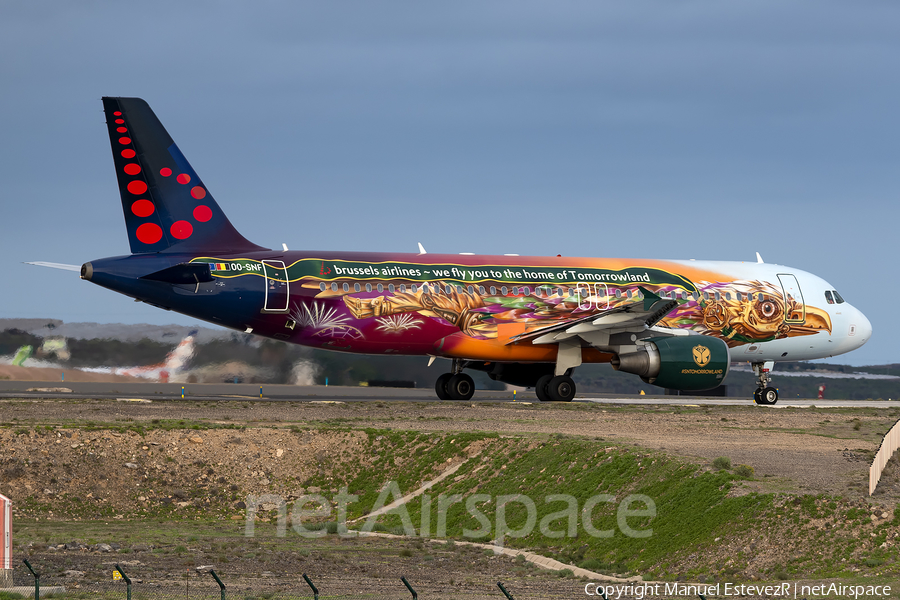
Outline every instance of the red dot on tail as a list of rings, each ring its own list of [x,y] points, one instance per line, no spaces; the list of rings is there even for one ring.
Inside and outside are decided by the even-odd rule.
[[[162,237],[162,231],[160,227],[153,223],[144,223],[137,228],[136,235],[139,241],[146,244],[153,244],[159,241]]]
[[[123,169],[126,174],[131,175],[136,175],[141,172],[141,167],[135,163],[130,163],[125,165]]]
[[[124,124],[124,120],[122,119],[116,119],[115,122],[117,124]]]
[[[125,133],[127,132],[127,128],[123,126],[117,128],[117,132],[120,133]]]
[[[118,141],[119,141],[120,144],[124,145],[128,145],[132,142],[131,138],[127,137],[120,137]]]
[[[136,156],[136,152],[134,150],[130,149],[125,149],[121,151],[121,156],[127,159],[133,158]]]
[[[193,211],[193,215],[196,220],[200,222],[208,222],[212,217],[212,211],[208,206],[204,205],[198,205]]]
[[[160,175],[164,177],[168,177],[172,174],[172,170],[167,167],[163,167],[165,168],[160,169]]]
[[[146,192],[148,188],[147,184],[143,181],[139,180],[135,180],[130,182],[127,186],[128,191],[134,195],[138,195],[142,194]]]
[[[207,193],[205,189],[200,186],[196,186],[191,189],[191,195],[196,199],[200,200],[205,197]]]
[[[119,111],[115,111],[113,114],[116,116],[120,116],[123,114]]]
[[[155,208],[154,204],[150,201],[146,199],[141,199],[134,202],[131,207],[133,214],[139,217],[148,217],[154,212]]]
[[[186,239],[192,234],[193,228],[189,222],[181,220],[174,222],[170,229],[171,234],[178,239]]]
[[[184,174],[179,174],[176,179],[177,179],[178,183],[182,184],[186,184],[190,182],[191,178],[190,175],[186,174],[182,173]]]

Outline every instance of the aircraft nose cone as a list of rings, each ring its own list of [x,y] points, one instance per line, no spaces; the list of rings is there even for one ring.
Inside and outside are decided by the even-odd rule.
[[[857,310],[857,315],[855,319],[856,330],[855,334],[858,340],[858,346],[861,346],[868,341],[872,334],[872,326],[870,322],[861,311]]]

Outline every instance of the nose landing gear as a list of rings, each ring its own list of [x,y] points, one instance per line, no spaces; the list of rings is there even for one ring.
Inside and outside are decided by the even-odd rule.
[[[774,361],[768,361],[763,363],[751,363],[752,368],[758,379],[759,386],[754,393],[754,400],[756,404],[765,405],[775,405],[779,396],[776,388],[770,386],[771,378],[769,374],[774,366]]]

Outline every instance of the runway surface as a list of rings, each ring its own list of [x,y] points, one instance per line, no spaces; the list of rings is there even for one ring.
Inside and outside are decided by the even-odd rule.
[[[261,401],[322,402],[334,401],[349,402],[364,401],[453,402],[439,400],[431,389],[419,388],[382,388],[372,387],[265,385],[220,383],[222,384],[184,384],[184,398],[195,401]],[[26,398],[30,399],[85,398],[135,401],[146,400],[180,400],[182,396],[182,384],[167,383],[71,382],[31,382],[2,380],[0,384],[0,399]],[[594,394],[579,394],[574,401],[613,405],[687,405],[754,406],[753,399],[730,397],[666,396],[618,396]],[[764,406],[759,408],[811,407],[828,408],[885,408],[900,407],[900,402],[888,401],[813,400],[807,399],[781,399],[774,407]],[[469,402],[539,402],[531,391],[519,392],[479,390]]]

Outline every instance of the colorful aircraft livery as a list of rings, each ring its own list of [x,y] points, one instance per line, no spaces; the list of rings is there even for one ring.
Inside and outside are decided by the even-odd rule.
[[[469,399],[475,386],[466,370],[482,370],[495,380],[534,388],[540,400],[570,401],[575,395],[572,371],[585,362],[610,362],[613,367],[668,389],[698,391],[721,386],[733,361],[750,362],[760,382],[754,401],[773,405],[778,391],[769,385],[774,361],[822,358],[851,351],[867,341],[872,332],[868,320],[823,279],[801,270],[767,263],[500,256],[276,251],[257,246],[239,234],[146,103],[136,98],[103,98],[131,254],[83,264],[82,278],[155,306],[255,334],[314,347],[358,353],[420,355],[451,359],[451,370],[438,377],[434,388],[440,399]]]

